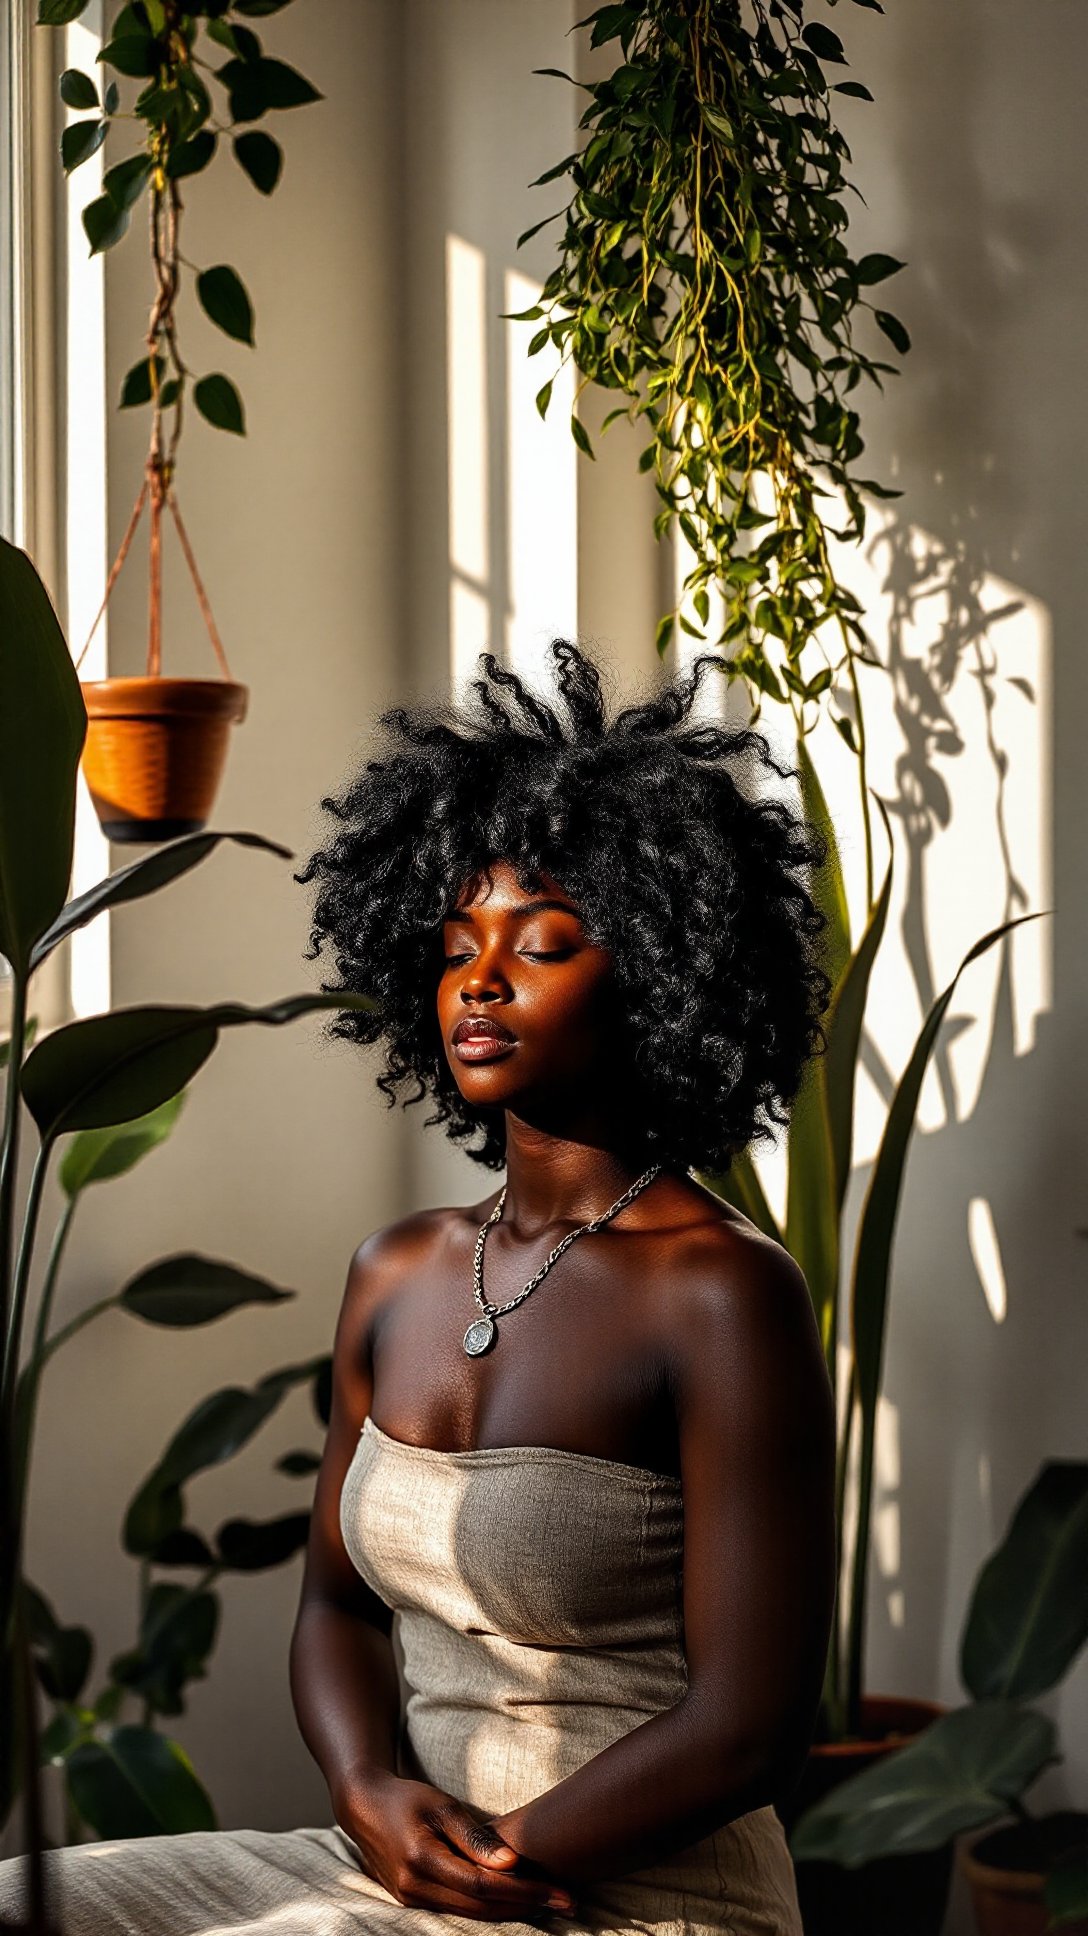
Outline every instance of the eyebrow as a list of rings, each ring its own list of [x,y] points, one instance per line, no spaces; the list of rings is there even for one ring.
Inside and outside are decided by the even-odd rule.
[[[519,904],[508,911],[514,918],[525,917],[543,910],[554,909],[579,918],[578,911],[571,903],[552,898],[541,898],[533,901]],[[471,908],[453,910],[443,918],[446,923],[471,923],[475,919]]]

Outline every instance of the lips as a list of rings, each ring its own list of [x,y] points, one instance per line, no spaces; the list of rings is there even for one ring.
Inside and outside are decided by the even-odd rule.
[[[454,1045],[477,1040],[511,1045],[516,1039],[511,1031],[491,1017],[465,1017],[456,1026],[452,1033],[451,1039]]]

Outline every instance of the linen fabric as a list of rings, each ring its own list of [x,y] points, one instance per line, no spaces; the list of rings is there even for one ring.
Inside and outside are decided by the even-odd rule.
[[[392,1439],[368,1416],[342,1488],[340,1514],[345,1546],[362,1577],[392,1609],[403,1675],[398,1767],[491,1814],[516,1808],[563,1779],[622,1735],[681,1698],[686,1688],[682,1600],[683,1506],[681,1481],[628,1464],[538,1445],[445,1452]],[[670,1858],[613,1880],[573,1886],[579,1912],[573,1920],[544,1910],[531,1921],[497,1922],[402,1905],[364,1870],[352,1840],[335,1824],[280,1832],[228,1830],[84,1845],[51,1852],[46,1859],[63,1890],[61,1913],[66,1936],[409,1936],[530,1936],[535,1930],[616,1931],[626,1936],[803,1936],[792,1863],[779,1817],[768,1805],[740,1817]],[[20,1863],[0,1863],[0,1918],[17,1911]]]

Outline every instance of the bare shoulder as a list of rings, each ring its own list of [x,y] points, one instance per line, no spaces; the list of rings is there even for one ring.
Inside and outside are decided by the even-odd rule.
[[[779,1415],[796,1406],[826,1414],[831,1400],[831,1387],[814,1307],[804,1273],[786,1247],[729,1207],[722,1217],[702,1222],[685,1233],[678,1248],[677,1269],[670,1282],[671,1359],[679,1398],[697,1386],[712,1384],[724,1404],[739,1408],[746,1401],[766,1406]]]
[[[358,1334],[359,1327],[368,1329],[374,1317],[404,1285],[434,1267],[461,1230],[472,1224],[473,1232],[487,1210],[478,1206],[441,1206],[414,1211],[375,1229],[362,1239],[350,1259],[344,1297],[345,1322]]]

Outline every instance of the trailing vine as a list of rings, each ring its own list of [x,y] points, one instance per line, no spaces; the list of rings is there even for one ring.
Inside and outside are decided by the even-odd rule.
[[[680,0],[633,0],[599,7],[584,18],[593,48],[618,40],[622,57],[606,78],[587,84],[557,69],[538,69],[586,90],[585,145],[537,178],[536,186],[568,175],[574,188],[568,206],[524,232],[518,245],[565,213],[558,265],[545,281],[540,300],[517,318],[542,322],[528,346],[531,355],[552,343],[581,373],[575,398],[591,380],[631,399],[603,419],[645,419],[653,435],[640,456],[663,502],[653,524],[658,538],[676,519],[694,555],[678,604],[658,624],[656,647],[663,654],[676,628],[706,641],[712,586],[722,593],[725,614],[717,644],[730,647],[729,675],[747,680],[757,716],[764,696],[802,709],[847,680],[869,645],[857,599],[836,578],[829,554],[831,486],[846,509],[839,536],[856,541],[865,530],[864,494],[898,496],[855,472],[864,447],[853,391],[896,370],[854,339],[859,310],[901,354],[910,347],[905,326],[866,293],[904,266],[888,254],[851,255],[846,243],[849,148],[831,118],[830,93],[873,98],[855,79],[828,82],[824,70],[847,66],[841,40],[826,24],[803,21],[801,0]],[[586,427],[574,413],[571,433],[586,456],[595,455]],[[855,753],[863,750],[847,712],[834,722]],[[537,408],[546,415],[552,382],[538,392]],[[703,629],[681,610],[687,594]],[[879,0],[854,0],[879,12]]]
[[[161,628],[160,523],[164,505],[172,510],[216,650],[223,655],[171,490],[188,389],[198,414],[215,427],[239,435],[245,434],[245,407],[235,382],[220,370],[196,376],[180,353],[176,314],[183,269],[193,272],[198,301],[209,320],[235,342],[254,347],[254,308],[238,270],[223,262],[199,270],[180,250],[185,183],[210,167],[222,139],[229,139],[234,158],[257,190],[269,196],[282,178],[283,148],[268,132],[250,126],[269,112],[308,104],[323,98],[309,80],[289,64],[269,56],[248,20],[281,12],[292,0],[211,0],[183,6],[182,0],[130,0],[116,13],[97,62],[143,84],[126,110],[116,78],[102,87],[87,73],[69,68],[60,76],[60,97],[69,108],[91,112],[63,128],[60,157],[66,174],[86,162],[118,127],[135,126],[142,145],[104,171],[101,195],[88,202],[82,219],[92,255],[113,247],[126,235],[139,200],[148,195],[149,245],[155,288],[145,335],[145,354],[130,368],[121,386],[120,407],[152,406],[145,482],[109,582],[121,565],[145,499],[150,501],[151,543],[149,673],[159,673]],[[63,26],[81,16],[90,0],[38,0],[37,24]]]

